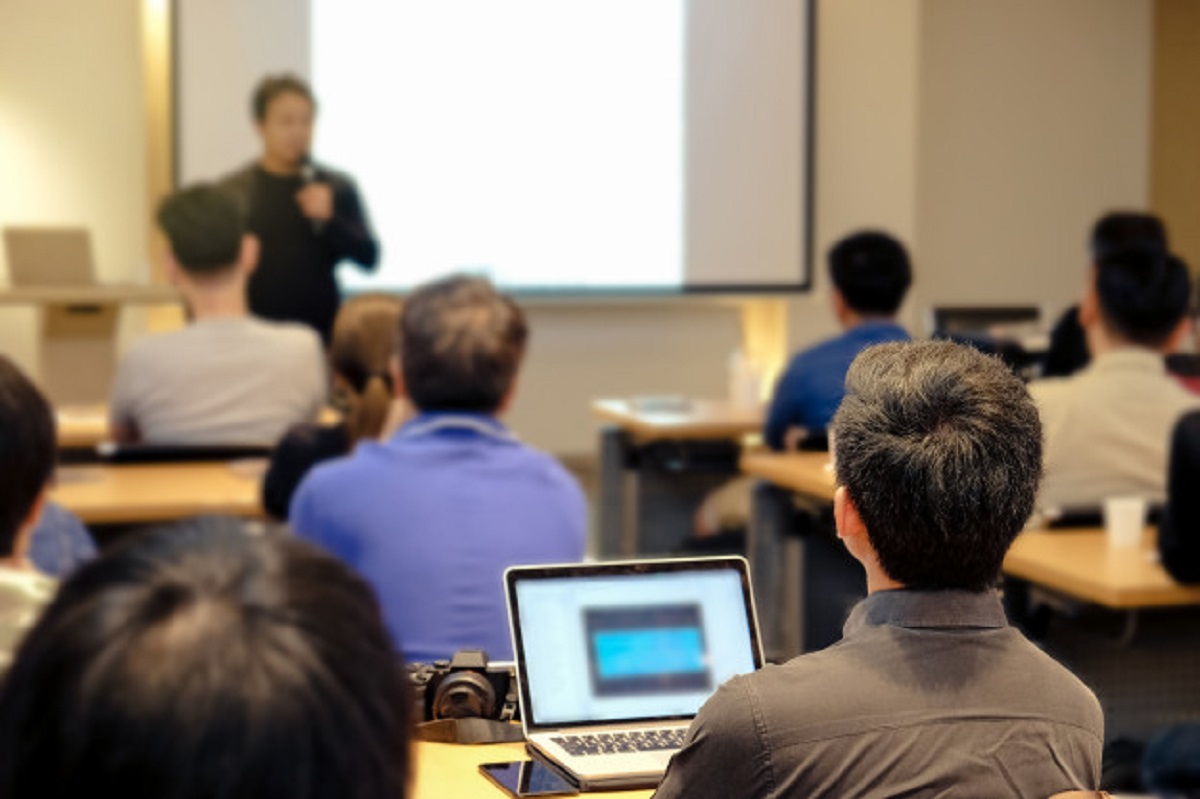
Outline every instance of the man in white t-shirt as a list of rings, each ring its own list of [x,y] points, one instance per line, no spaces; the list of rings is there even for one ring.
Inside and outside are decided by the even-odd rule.
[[[156,444],[273,445],[290,425],[315,419],[326,399],[326,382],[323,350],[316,334],[300,324],[268,322],[248,314],[245,285],[257,262],[258,242],[245,232],[245,223],[234,201],[213,186],[201,185],[180,191],[166,200],[158,211],[158,221],[171,244],[166,259],[167,275],[183,296],[191,313],[192,321],[184,330],[137,340],[121,361],[112,391],[111,410],[114,433],[119,441]]]
[[[1042,509],[1094,508],[1109,496],[1135,495],[1160,503],[1165,495],[1168,447],[1173,426],[1184,412],[1200,407],[1200,399],[1167,373],[1163,357],[1174,350],[1188,331],[1189,278],[1186,265],[1179,259],[1153,247],[1131,247],[1098,257],[1078,314],[1093,358],[1085,369],[1068,378],[1035,381],[1029,389],[1039,407],[1045,432],[1045,470],[1038,503]]]

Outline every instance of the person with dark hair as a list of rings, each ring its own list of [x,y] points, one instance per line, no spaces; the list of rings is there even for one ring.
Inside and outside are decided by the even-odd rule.
[[[408,412],[408,403],[394,399],[390,366],[397,323],[402,305],[398,297],[381,294],[365,294],[353,298],[342,307],[335,322],[329,355],[334,391],[344,412],[343,420],[335,424],[304,423],[291,428],[273,452],[263,484],[264,509],[275,518],[286,519],[291,500],[300,482],[316,464],[347,454],[359,441],[379,438],[388,430],[393,430]]]
[[[763,434],[764,441],[772,450],[795,450],[803,441],[824,439],[827,427],[842,399],[845,374],[851,362],[862,349],[873,344],[909,340],[908,332],[895,321],[897,313],[912,282],[912,268],[904,245],[886,232],[862,231],[847,236],[835,243],[827,255],[833,312],[843,333],[796,353],[777,383],[767,414]],[[737,478],[710,494],[694,517],[694,532],[698,539],[711,538],[722,532],[735,532],[745,528],[750,512],[752,481]]]
[[[1200,584],[1200,496],[1196,493],[1200,484],[1200,411],[1193,411],[1184,415],[1174,427],[1169,454],[1166,502],[1160,523],[1157,542],[1163,566],[1172,577],[1181,583]]]
[[[726,682],[701,708],[656,795],[657,799],[721,797],[996,796],[1047,797],[1059,791],[1099,787],[1104,720],[1097,700],[1079,680],[1008,625],[997,587],[1005,554],[1033,508],[1041,471],[1041,430],[1037,410],[1020,380],[999,360],[948,341],[880,344],[864,350],[848,369],[845,398],[832,423],[836,482],[834,510],[838,538],[865,570],[868,596],[851,611],[840,643]]]
[[[236,520],[210,520],[151,531],[127,540],[68,579],[24,641],[0,691],[0,799],[64,799],[102,792],[134,799],[285,799],[403,799],[407,790],[414,702],[404,665],[393,651],[370,587],[336,560],[287,534],[248,535]]]
[[[56,462],[56,424],[53,412],[43,395],[8,358],[0,355],[0,670],[7,665],[16,645],[55,591],[56,582],[38,571],[29,558],[32,535],[41,515]]]
[[[1139,495],[1154,503],[1165,497],[1167,450],[1172,428],[1184,412],[1200,407],[1200,400],[1168,374],[1164,359],[1187,334],[1190,290],[1187,267],[1180,259],[1152,248],[1129,248],[1100,253],[1079,311],[1093,359],[1088,367],[1073,376],[1035,381],[1030,389],[1040,408],[1046,436],[1046,472],[1039,503],[1044,510],[1099,507],[1108,496]]]
[[[246,282],[256,265],[257,241],[248,235],[234,201],[215,186],[202,184],[181,190],[163,201],[157,219],[170,244],[165,263],[168,278],[180,291],[190,311],[191,323],[183,330],[137,340],[119,364],[110,400],[113,432],[118,441],[179,445],[273,445],[292,424],[316,419],[325,402],[326,384],[323,348],[315,333],[297,324],[263,321],[247,313]]]
[[[1150,213],[1121,211],[1108,213],[1097,220],[1092,229],[1088,244],[1090,258],[1093,268],[1100,258],[1125,249],[1140,249],[1166,253],[1169,246],[1165,227],[1158,217]],[[1073,305],[1064,312],[1052,330],[1049,347],[1042,371],[1043,377],[1063,377],[1071,375],[1087,366],[1091,359],[1086,334],[1079,320],[1080,305]]]
[[[379,594],[396,646],[415,662],[447,658],[460,648],[484,649],[493,659],[512,657],[501,573],[510,565],[579,561],[584,554],[587,506],[578,484],[555,459],[522,444],[499,420],[512,402],[529,332],[521,309],[483,278],[453,276],[421,286],[406,299],[398,325],[398,357],[393,363],[393,385],[398,397],[410,400],[418,414],[384,442],[362,441],[350,456],[317,466],[300,485],[290,508],[289,521],[298,534],[329,549],[365,576]]]
[[[356,184],[349,176],[326,165],[313,162],[311,152],[316,103],[308,83],[293,74],[266,75],[253,91],[250,111],[263,148],[258,160],[225,177],[220,183],[238,202],[251,230],[261,243],[261,261],[249,282],[250,311],[265,319],[302,322],[314,328],[328,344],[340,299],[334,268],[347,258],[369,272],[378,266],[379,248]]]

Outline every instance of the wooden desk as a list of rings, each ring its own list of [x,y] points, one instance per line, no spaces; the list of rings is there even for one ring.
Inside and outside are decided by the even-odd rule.
[[[687,410],[657,411],[639,410],[631,401],[610,399],[593,402],[592,409],[594,417],[616,426],[630,434],[639,444],[656,441],[715,440],[731,440],[759,432],[763,426],[764,413],[762,408],[748,408],[725,401],[703,400],[689,400]]]
[[[763,415],[762,409],[741,407],[726,401],[692,400],[679,410],[647,410],[630,401],[609,399],[593,402],[592,413],[605,424],[600,433],[600,489],[597,534],[592,550],[598,557],[629,557],[672,553],[692,532],[694,515],[704,497],[735,474],[742,438],[761,430]]]
[[[1004,564],[1005,574],[1038,584],[1072,597],[1117,610],[1127,610],[1200,605],[1200,586],[1181,586],[1169,576],[1155,558],[1155,531],[1149,528],[1143,537],[1143,547],[1138,550],[1116,550],[1109,547],[1102,528],[1092,529],[1032,531],[1022,533],[1008,552]]]
[[[90,450],[111,438],[107,407],[103,405],[69,405],[56,410],[58,449]]]
[[[828,452],[781,453],[769,452],[750,452],[741,457],[740,468],[744,474],[766,480],[782,488],[820,500],[833,501],[835,485]]]
[[[265,464],[253,462],[209,463],[65,467],[59,470],[51,498],[76,514],[87,524],[123,524],[172,521],[204,514],[218,514],[245,517],[263,516],[260,497],[260,479]]]
[[[414,799],[482,799],[506,797],[505,793],[478,772],[478,765],[487,762],[500,762],[529,759],[522,744],[463,745],[417,742],[413,745],[416,772],[411,795]],[[652,796],[652,790],[631,790],[580,794],[585,797],[623,797],[627,799],[639,799]]]

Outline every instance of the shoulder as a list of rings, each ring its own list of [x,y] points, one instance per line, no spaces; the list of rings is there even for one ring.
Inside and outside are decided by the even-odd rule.
[[[554,456],[523,443],[518,443],[517,459],[528,469],[529,473],[536,476],[573,499],[583,500],[583,492],[575,476]]]
[[[251,333],[263,339],[275,342],[280,346],[290,347],[303,351],[308,354],[314,351],[322,352],[323,348],[319,336],[308,326],[300,323],[292,322],[268,320],[256,317],[251,317],[249,328]]]
[[[356,190],[356,183],[349,173],[330,166],[323,163],[316,164],[320,180],[333,186],[335,190]]]

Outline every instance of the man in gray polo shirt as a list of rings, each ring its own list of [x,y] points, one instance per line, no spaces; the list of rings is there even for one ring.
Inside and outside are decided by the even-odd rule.
[[[704,705],[691,727],[684,749],[674,757],[656,797],[862,797],[911,796],[1044,798],[1063,790],[1098,787],[1103,733],[1102,711],[1090,690],[1007,624],[996,587],[1005,553],[1032,510],[1041,472],[1041,429],[1037,411],[1024,386],[998,361],[944,341],[880,345],[863,351],[848,371],[845,398],[832,424],[837,481],[835,516],[839,538],[865,569],[869,596],[852,611],[839,644],[728,682]]]
[[[258,241],[246,231],[239,207],[224,192],[205,184],[184,189],[163,201],[157,219],[170,244],[165,266],[172,283],[178,288],[191,314],[191,323],[181,330],[136,340],[120,363],[111,394],[110,409],[115,437],[120,441],[176,445],[273,445],[292,424],[314,421],[325,401],[326,383],[323,348],[317,335],[308,327],[293,323],[271,322],[253,317],[247,310],[246,282],[257,262]]]

